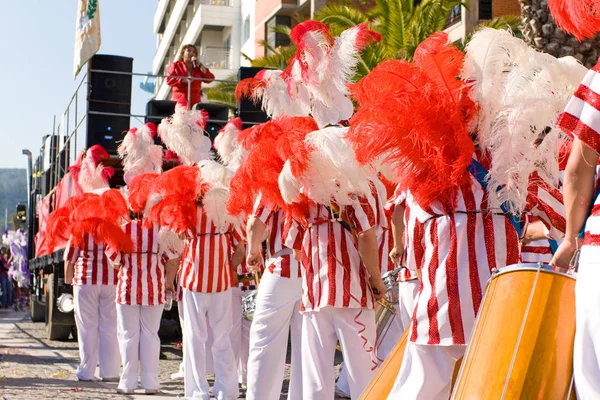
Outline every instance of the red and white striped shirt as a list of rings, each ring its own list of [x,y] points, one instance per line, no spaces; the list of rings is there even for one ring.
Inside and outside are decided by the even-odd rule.
[[[242,241],[242,236],[239,228],[231,225],[225,229],[218,229],[207,217],[206,213],[199,206],[196,230],[197,236],[185,239],[181,270],[181,287],[194,292],[211,293],[223,292],[231,288],[232,282],[231,256],[238,243]]]
[[[117,280],[115,272],[105,254],[104,246],[101,244],[96,244],[90,234],[84,234],[83,239],[84,244],[83,248],[74,247],[69,239],[64,252],[64,261],[75,264],[75,268],[73,281],[73,285],[115,285]]]
[[[131,238],[134,245],[134,252],[125,254],[115,253],[109,247],[106,252],[111,261],[116,264],[121,264],[118,274],[117,293],[117,304],[128,305],[157,306],[165,303],[165,265],[167,260],[176,258],[176,255],[169,250],[160,249],[158,241],[158,228],[155,224],[145,228],[142,221],[133,220],[122,227],[126,234]]]
[[[254,208],[253,215],[263,223],[265,224],[268,233],[267,244],[267,248],[268,252],[267,256],[266,269],[271,273],[284,278],[301,278],[301,271],[299,263],[292,255],[292,250],[284,245],[284,236],[288,230],[291,220],[288,220],[286,227],[286,219],[282,210],[275,209],[272,205],[262,202],[259,195]]]
[[[560,117],[557,124],[563,131],[572,137],[576,137],[595,152],[600,154],[600,60],[585,76],[579,87],[570,100]],[[587,219],[585,226],[584,239],[582,250],[582,261],[585,254],[591,254],[595,258],[596,254],[591,253],[593,247],[597,248],[600,244],[600,196],[597,196],[593,205],[591,214]],[[597,170],[594,197],[600,184],[598,171]]]
[[[356,237],[338,221],[334,220],[328,208],[322,205],[310,205],[308,226],[302,227],[295,220],[291,226],[302,236],[302,258],[301,262],[303,270],[302,279],[302,304],[301,311],[318,311],[321,307],[360,308],[373,308],[374,300],[368,278],[367,271],[360,258]],[[376,227],[377,213],[375,198],[369,196],[355,200],[353,205],[342,207],[340,214],[343,220],[348,222],[354,229],[357,234]],[[286,237],[286,245],[294,246],[295,235],[289,233]]]
[[[385,185],[378,179],[373,179],[372,193],[376,203],[376,209],[381,211],[377,213],[377,224],[379,228],[377,237],[378,242],[380,265],[380,271],[382,275],[390,271],[393,271],[396,267],[389,256],[389,254],[394,245],[391,227],[391,213],[386,213],[385,208],[387,197],[387,191]]]
[[[487,193],[475,178],[471,176],[471,186],[460,188],[455,211],[450,214],[444,214],[444,210],[435,203],[427,209],[421,208],[408,193],[407,205],[423,227],[423,258],[421,262],[422,280],[419,293],[416,300],[412,326],[411,341],[421,344],[462,345],[468,343],[486,284],[491,275],[491,270],[518,263],[519,257],[519,240],[517,232],[507,217],[501,214],[501,210],[484,212],[488,209]],[[531,201],[530,212],[551,223],[551,231],[564,232],[564,218],[560,211],[559,192],[548,191],[540,185]],[[548,208],[558,202],[559,211]]]

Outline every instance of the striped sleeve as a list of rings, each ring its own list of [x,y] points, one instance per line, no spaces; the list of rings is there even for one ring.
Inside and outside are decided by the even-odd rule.
[[[349,210],[348,214],[352,220],[352,221],[357,233],[364,232],[376,226],[377,226],[377,217],[378,211],[373,196],[367,196],[363,197],[361,196],[356,201],[354,205],[348,206]]]
[[[548,236],[553,239],[557,240],[562,238],[566,231],[566,216],[564,206],[562,193],[558,189],[553,187],[540,179],[537,178],[534,191],[535,195],[533,200],[534,206],[531,211],[531,214],[539,218],[544,224],[548,230]],[[530,195],[528,202],[532,201]]]
[[[64,261],[68,263],[75,264],[77,261],[79,253],[79,249],[73,245],[72,246],[72,241],[73,240],[69,239],[66,246],[64,253]]]
[[[253,216],[260,220],[263,224],[267,225],[269,219],[275,210],[274,205],[262,201],[262,196],[261,198],[260,194],[255,203],[253,211]]]
[[[105,254],[108,258],[112,264],[121,264],[122,259],[122,255],[120,252],[116,252],[112,247],[107,247],[105,250]]]
[[[600,155],[600,60],[585,76],[579,87],[572,97],[569,101],[564,111],[559,117],[557,124],[565,133],[572,137],[576,137]]]
[[[237,225],[232,226],[231,233],[231,243],[233,248],[234,248],[241,242],[245,240],[245,234],[244,232],[239,225],[235,224]]]
[[[296,250],[302,250],[302,243],[304,235],[304,228],[297,220],[286,215],[285,218],[283,233],[282,232],[283,244],[287,247]]]

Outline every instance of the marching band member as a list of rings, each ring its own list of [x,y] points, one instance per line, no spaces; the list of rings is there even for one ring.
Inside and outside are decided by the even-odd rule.
[[[533,171],[547,172],[555,158],[545,156],[553,151],[559,135],[556,131],[549,145],[542,149],[531,148],[537,135],[535,128],[519,147],[505,137],[507,147],[529,153],[529,158],[518,152],[506,153],[490,150],[498,148],[498,127],[514,129],[514,122],[530,121],[521,105],[509,110],[513,112],[511,123],[493,126],[509,113],[488,115],[491,108],[477,98],[487,90],[497,95],[499,89],[480,79],[485,73],[481,64],[463,72],[471,84],[457,79],[463,67],[463,53],[450,45],[446,33],[435,33],[417,48],[412,63],[389,61],[382,63],[361,81],[354,93],[361,106],[352,121],[349,138],[354,144],[360,162],[383,156],[392,165],[402,165],[394,170],[402,188],[407,190],[406,204],[423,230],[420,246],[423,250],[422,260],[417,264],[421,274],[421,284],[415,305],[409,342],[406,347],[401,368],[389,398],[447,399],[450,394],[452,375],[457,360],[463,355],[491,270],[518,262],[520,221],[508,217],[525,211],[536,213],[547,223],[552,234],[560,235],[565,226],[560,214],[561,196],[540,179],[515,181],[515,177],[534,176]],[[470,43],[472,60],[489,55],[491,44],[513,40],[496,37],[496,41]],[[538,108],[531,113],[539,119],[539,126],[547,126],[552,117],[550,108],[542,114]],[[530,83],[528,72],[535,74],[520,64],[501,64],[520,66],[514,77]],[[476,151],[470,132],[474,121],[478,122],[477,140],[482,149]],[[519,167],[519,174],[512,175],[501,172],[510,161]],[[386,89],[373,96],[368,94],[369,88],[378,87],[380,81],[386,81]],[[417,230],[409,228],[407,244],[412,247]],[[479,101],[480,113],[475,120],[478,108],[469,97],[469,92]],[[500,69],[497,74],[504,78],[514,76]],[[502,57],[488,57],[485,62],[496,62]],[[483,29],[478,38],[490,33]],[[475,70],[480,76],[468,75]],[[535,106],[548,107],[541,102]]]
[[[119,376],[119,349],[117,339],[117,315],[115,303],[116,291],[116,274],[104,252],[104,243],[96,240],[91,234],[83,233],[79,245],[75,245],[75,238],[71,237],[65,250],[65,283],[73,285],[75,312],[75,319],[78,331],[79,352],[81,361],[76,373],[78,380],[89,381],[94,379],[96,367],[99,363],[99,376],[104,381],[117,381]],[[109,189],[108,179],[112,174],[112,169],[104,168],[99,161],[108,158],[108,154],[99,144],[88,149],[83,160],[73,167],[79,172],[78,182],[85,193],[101,192]]]
[[[300,343],[301,339],[301,324],[300,307],[302,284],[299,263],[292,255],[292,250],[284,245],[285,217],[283,211],[263,201],[258,197],[253,214],[248,219],[247,227],[248,247],[247,263],[254,272],[262,263],[261,244],[266,238],[268,251],[265,269],[257,298],[253,322],[250,329],[250,352],[248,364],[248,399],[279,399],[284,372],[286,354],[289,334],[291,329],[291,366],[288,399],[303,399],[302,384],[302,371]]]
[[[134,245],[132,253],[120,253],[109,247],[106,252],[114,268],[118,270],[117,303],[118,336],[123,368],[117,393],[134,393],[138,386],[138,365],[141,370],[141,385],[146,394],[154,394],[159,392],[160,386],[158,371],[160,348],[160,340],[158,333],[167,291],[174,292],[173,283],[179,264],[179,257],[175,251],[179,241],[176,235],[165,230],[159,232],[158,225],[151,223],[144,223],[141,217],[151,208],[152,203],[141,198],[161,170],[162,164],[162,146],[154,145],[155,125],[147,124],[139,129],[130,130],[117,150],[123,160],[125,181],[128,185],[129,203],[133,215],[137,216],[122,227],[126,235],[130,237]]]
[[[235,357],[231,343],[232,309],[231,278],[244,256],[244,245],[239,229],[239,221],[226,213],[224,206],[229,196],[229,180],[233,172],[213,161],[208,161],[212,145],[210,139],[203,132],[207,114],[197,111],[178,110],[169,120],[163,121],[159,127],[159,134],[167,146],[176,153],[185,165],[174,168],[162,174],[156,192],[161,198],[153,208],[148,219],[185,236],[181,270],[181,286],[183,290],[184,314],[184,356],[185,392],[186,398],[209,399],[209,386],[205,377],[208,330],[212,333],[213,342],[211,350],[216,378],[213,391],[215,397],[227,399],[236,398],[239,392],[236,375]]]

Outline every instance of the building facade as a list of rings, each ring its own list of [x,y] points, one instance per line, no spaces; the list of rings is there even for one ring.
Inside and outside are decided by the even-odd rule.
[[[248,0],[159,0],[154,19],[154,31],[157,36],[157,48],[153,62],[153,75],[165,75],[169,64],[178,59],[181,47],[185,44],[195,44],[199,51],[198,59],[214,73],[217,80],[228,78],[236,73],[240,66],[241,28],[241,5]],[[162,78],[157,79],[155,98],[160,99],[166,99],[170,97],[170,88]]]
[[[513,15],[518,16],[521,12],[518,0],[470,0],[468,9],[460,6],[456,6],[448,17],[445,30],[449,35],[452,42],[461,41],[480,24],[498,17]]]

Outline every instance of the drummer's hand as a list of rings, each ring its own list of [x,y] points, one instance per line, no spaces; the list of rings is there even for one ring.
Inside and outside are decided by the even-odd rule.
[[[165,289],[166,292],[171,292],[173,295],[175,292],[175,291],[173,283],[169,284],[166,284]]]
[[[395,247],[390,251],[389,256],[393,263],[395,264],[399,263],[403,255],[403,249],[398,249]]]
[[[558,248],[553,257],[550,263],[557,271],[565,273],[569,270],[569,265],[574,253],[577,249],[577,244],[576,239],[569,239],[565,238]]]
[[[378,300],[384,298],[387,289],[383,281],[380,276],[372,276],[370,279],[370,283],[373,290],[374,295],[377,301]]]
[[[246,263],[252,272],[255,273],[259,271],[263,261],[262,255],[258,252],[256,253],[249,253],[246,259]]]

